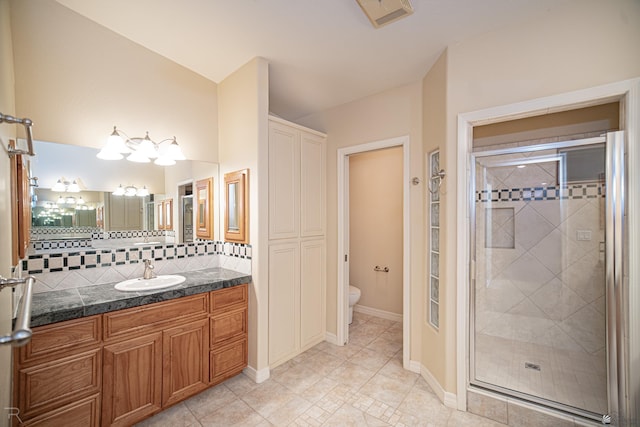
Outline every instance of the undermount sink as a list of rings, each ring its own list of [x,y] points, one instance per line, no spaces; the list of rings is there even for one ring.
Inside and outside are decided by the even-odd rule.
[[[115,285],[115,289],[122,291],[141,291],[161,289],[177,285],[185,281],[185,277],[178,275],[160,275],[162,276],[157,276],[150,279],[137,278],[126,280]]]
[[[148,242],[139,242],[133,243],[134,246],[147,245],[159,244],[162,242],[158,241],[152,241]]]

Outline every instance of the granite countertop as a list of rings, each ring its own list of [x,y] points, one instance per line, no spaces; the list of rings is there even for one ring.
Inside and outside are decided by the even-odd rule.
[[[252,276],[223,268],[211,268],[207,269],[178,273],[187,279],[182,283],[168,288],[141,292],[128,292],[116,290],[113,283],[40,293],[33,294],[31,316],[31,327],[94,315],[122,309],[140,306],[229,287],[251,282]]]

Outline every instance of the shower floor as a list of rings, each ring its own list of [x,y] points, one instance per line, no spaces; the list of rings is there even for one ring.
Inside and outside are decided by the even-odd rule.
[[[512,390],[532,395],[599,414],[606,414],[608,410],[607,398],[606,355],[604,351],[595,354],[566,350],[478,333],[476,337],[476,379],[488,383],[497,385]],[[524,367],[528,363],[537,365],[540,370]]]

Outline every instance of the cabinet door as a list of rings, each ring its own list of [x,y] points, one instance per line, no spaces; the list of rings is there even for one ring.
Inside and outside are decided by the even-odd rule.
[[[162,359],[162,333],[158,332],[104,347],[102,426],[129,426],[145,418],[161,409]]]
[[[163,395],[162,402],[163,406],[170,405],[186,398],[208,387],[209,381],[209,318],[189,323],[188,324],[163,331]]]
[[[300,233],[301,237],[320,236],[325,235],[325,201],[326,197],[325,184],[326,156],[325,139],[316,135],[302,132],[300,139],[300,216],[301,228]]]
[[[269,306],[273,309],[269,309],[269,364],[273,366],[295,354],[299,348],[299,293],[300,289],[299,282],[299,274],[300,256],[298,243],[288,243],[284,244],[271,245],[269,249]]]
[[[301,242],[300,300],[301,346],[303,350],[312,346],[324,340],[325,332],[325,309],[324,305],[325,297],[325,269],[326,265],[325,258],[325,244],[323,240],[313,240]]]
[[[300,153],[299,138],[299,131],[284,125],[271,122],[269,132],[269,239],[277,239],[297,237],[299,233],[299,220],[300,216],[299,205],[300,183],[299,179],[300,169],[299,157]]]

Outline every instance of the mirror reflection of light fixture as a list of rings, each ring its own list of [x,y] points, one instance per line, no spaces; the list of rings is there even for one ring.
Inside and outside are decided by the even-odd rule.
[[[137,191],[136,195],[140,197],[144,197],[149,196],[150,193],[146,187],[147,186],[143,186],[143,188],[137,190]]]
[[[144,185],[141,189],[131,185],[124,187],[120,184],[116,189],[116,190],[112,192],[112,195],[119,196],[126,196],[131,197],[136,196],[141,197],[145,197],[150,195],[149,190]]]
[[[81,190],[78,184],[78,180],[74,180],[71,182],[67,181],[63,176],[52,186],[51,190],[57,192],[80,192]]]
[[[120,196],[125,194],[124,186],[120,185],[119,186],[112,194],[116,196]]]
[[[57,200],[57,202],[56,202],[58,205],[65,204],[65,202],[66,202],[64,197],[60,196]]]
[[[153,158],[156,165],[167,166],[173,165],[179,160],[186,160],[177,142],[175,137],[156,142],[151,139],[148,133],[143,137],[129,137],[115,126],[110,136],[109,136],[105,145],[97,155],[98,158],[105,160],[121,160],[126,154],[129,161],[141,163],[149,163]]]

